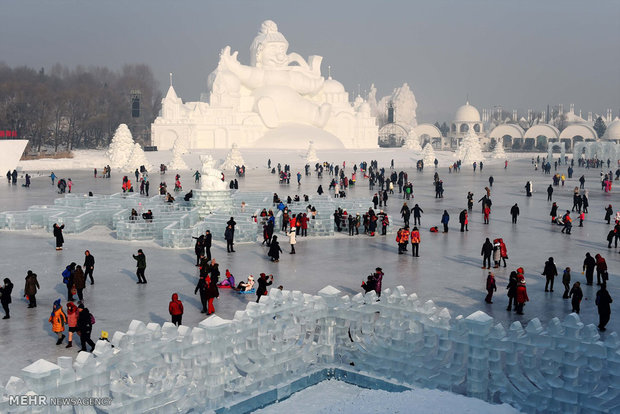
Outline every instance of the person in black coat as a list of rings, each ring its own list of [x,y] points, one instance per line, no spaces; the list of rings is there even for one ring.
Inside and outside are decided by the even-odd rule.
[[[62,248],[64,241],[62,230],[63,230],[65,226],[63,223],[60,227],[56,222],[53,226],[53,234],[56,240],[56,250],[62,250]]]
[[[546,276],[545,292],[553,292],[554,278],[558,275],[557,270],[553,257],[549,257],[548,261],[545,264],[544,271],[543,269],[542,275]]]
[[[3,319],[10,319],[9,305],[12,301],[11,300],[11,294],[13,289],[13,285],[9,278],[4,278],[4,285],[0,287],[0,302],[5,312]]]
[[[587,285],[593,285],[593,276],[594,270],[596,266],[596,260],[591,256],[589,252],[587,252],[586,257],[583,263],[583,270],[581,271],[585,272],[586,282],[587,280]]]
[[[513,205],[510,211],[510,212],[512,219],[512,223],[516,224],[517,222],[517,218],[520,213],[519,207],[518,206],[516,202],[515,205]]]
[[[281,249],[276,235],[275,234],[272,238],[271,244],[268,252],[268,256],[271,257],[271,260],[278,263],[280,254],[282,251]]]
[[[490,269],[491,267],[491,256],[493,252],[493,245],[488,237],[486,240],[483,245],[481,250],[481,254],[483,257],[483,264],[482,269],[486,268]],[[484,266],[488,261],[488,267]]]
[[[599,323],[598,327],[601,332],[606,330],[605,326],[609,321],[611,313],[610,305],[613,301],[609,293],[606,288],[606,283],[602,283],[600,290],[597,292],[596,296],[595,303],[598,308],[599,318]]]
[[[553,202],[552,207],[550,213],[551,218],[551,222],[554,223],[556,222],[557,213],[558,209],[556,202]]]
[[[228,253],[232,252],[236,252],[235,251],[233,247],[233,242],[234,232],[233,227],[229,224],[226,229],[224,235],[225,239],[227,243],[227,251]]]
[[[204,240],[204,246],[206,259],[209,261],[211,260],[211,256],[212,236],[210,230],[206,230]]]
[[[583,293],[581,288],[580,286],[580,282],[575,282],[571,290],[570,289],[569,297],[571,297],[572,311],[573,312],[579,314],[580,310],[580,303],[583,297]]]
[[[200,235],[199,237],[191,237],[196,240],[195,246],[194,248],[196,256],[196,266],[199,266],[200,262],[200,258],[203,256],[204,252],[204,239],[205,239],[204,235]]]
[[[414,225],[421,225],[421,213],[423,213],[423,210],[418,206],[420,205],[416,204],[415,205],[412,210],[414,218]]]
[[[81,341],[81,351],[86,351],[86,344],[91,346],[90,352],[94,351],[95,346],[94,342],[90,338],[92,330],[91,315],[87,307],[86,309],[82,303],[78,307],[79,314],[77,324],[77,331],[79,334]]]
[[[86,250],[85,253],[84,269],[85,277],[87,280],[89,276],[90,277],[91,285],[95,284],[94,283],[93,273],[94,269],[95,260],[89,250]]]
[[[259,287],[258,287],[256,292],[257,298],[256,302],[258,303],[260,300],[261,296],[266,294],[267,292],[267,286],[271,285],[273,282],[273,275],[271,274],[269,275],[269,279],[268,281],[267,276],[265,273],[261,273],[258,282]]]
[[[208,276],[209,278],[208,274],[205,274],[200,277],[194,293],[200,292],[200,297],[202,305],[202,308],[201,313],[207,313],[207,293],[208,285],[206,279]]]
[[[515,302],[515,308],[516,306],[516,293],[518,280],[517,273],[518,272],[512,271],[509,277],[509,282],[506,288],[508,290],[507,295],[509,298],[509,303],[506,309],[508,311],[512,311],[512,306],[514,300]]]

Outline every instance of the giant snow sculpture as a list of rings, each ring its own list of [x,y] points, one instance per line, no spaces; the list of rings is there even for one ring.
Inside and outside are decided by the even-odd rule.
[[[250,48],[250,65],[243,65],[237,58],[238,52],[232,53],[229,45],[221,51],[218,67],[208,76],[209,102],[194,102],[184,103],[176,94],[172,85],[162,103],[162,114],[152,125],[152,142],[160,149],[170,149],[177,138],[185,138],[191,148],[229,148],[232,142],[238,143],[239,147],[284,148],[304,149],[312,139],[318,149],[355,148],[377,148],[377,127],[368,105],[352,105],[342,84],[330,77],[326,80],[321,74],[321,56],[311,56],[306,60],[297,53],[288,53],[288,42],[273,21],[267,20],[262,25]]]

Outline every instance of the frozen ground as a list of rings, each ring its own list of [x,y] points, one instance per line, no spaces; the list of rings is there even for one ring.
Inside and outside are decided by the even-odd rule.
[[[370,390],[362,388],[339,381],[328,380],[294,394],[290,398],[254,412],[258,414],[274,414],[285,413],[308,414],[394,414],[398,413],[421,414],[516,414],[520,412],[507,404],[495,405],[476,399],[436,390],[420,389],[395,393],[379,390]]]
[[[346,151],[347,171],[362,160],[378,159],[381,166],[389,166],[389,160],[395,157],[397,170],[406,169],[414,184],[415,201],[423,208],[421,258],[398,254],[393,236],[377,237],[338,235],[330,239],[298,238],[297,255],[289,255],[285,236],[281,237],[284,253],[279,263],[270,263],[266,257],[266,248],[256,244],[239,244],[231,255],[225,252],[222,234],[215,234],[216,245],[212,250],[223,272],[229,267],[238,280],[263,272],[275,274],[275,286],[283,284],[287,289],[315,293],[328,283],[349,294],[359,293],[361,281],[378,265],[385,269],[384,287],[405,286],[408,292],[417,292],[422,300],[431,299],[450,310],[453,316],[483,310],[507,326],[516,319],[525,323],[536,316],[544,323],[556,316],[563,317],[571,311],[570,301],[562,299],[561,278],[556,278],[555,293],[544,293],[544,279],[540,274],[547,256],[554,256],[559,269],[569,266],[573,269],[573,280],[585,281],[580,271],[585,252],[602,253],[607,260],[610,273],[610,292],[614,300],[611,321],[603,338],[619,328],[620,295],[616,280],[620,274],[618,249],[607,249],[605,238],[610,226],[603,222],[604,206],[611,203],[618,211],[620,202],[616,187],[610,195],[601,192],[597,170],[576,169],[575,178],[562,187],[556,187],[554,197],[561,209],[570,208],[572,190],[581,174],[586,173],[586,187],[590,193],[590,212],[583,228],[575,226],[571,236],[560,234],[560,227],[551,224],[545,189],[552,177],[534,171],[528,159],[512,159],[506,171],[501,160],[489,160],[481,174],[464,165],[461,174],[448,174],[446,153],[437,153],[440,163],[439,173],[445,184],[445,199],[435,199],[432,183],[433,167],[417,174],[413,160],[420,158],[402,149],[369,151]],[[155,243],[117,241],[109,228],[97,227],[78,235],[66,235],[65,250],[55,252],[53,236],[43,231],[19,232],[0,231],[0,250],[2,254],[2,277],[9,277],[15,283],[11,319],[0,321],[0,357],[3,361],[0,380],[4,384],[11,375],[18,375],[21,368],[42,357],[52,361],[62,355],[76,356],[78,351],[56,346],[48,319],[52,301],[57,298],[67,299],[60,272],[72,261],[82,264],[84,249],[89,248],[96,260],[94,286],[87,285],[84,301],[98,319],[92,336],[97,337],[100,331],[126,330],[131,319],[161,323],[169,319],[167,306],[172,292],[178,292],[185,305],[184,325],[195,326],[202,318],[199,298],[193,294],[197,278],[193,249],[175,250],[162,248]],[[29,205],[50,204],[57,195],[47,176],[52,168],[59,177],[72,178],[75,192],[115,193],[119,191],[123,173],[114,170],[110,180],[92,178],[92,167],[102,168],[105,162],[100,151],[77,153],[73,160],[48,160],[23,162],[23,169],[35,173],[30,190],[0,182],[0,210],[25,210]],[[314,177],[302,178],[302,185],[281,186],[265,167],[270,156],[273,164],[291,162],[293,175],[303,167],[306,151],[240,150],[248,166],[246,177],[239,180],[241,191],[275,191],[281,196],[307,193],[314,196],[319,180]],[[481,269],[480,249],[485,237],[503,237],[508,247],[509,267],[496,270],[498,290],[492,305],[484,303],[486,271]],[[458,232],[458,212],[466,206],[467,190],[474,191],[476,201],[482,196],[490,174],[494,176],[492,223],[483,226],[479,203],[475,204],[467,234]],[[524,266],[530,300],[522,317],[506,311],[505,289],[509,271]],[[215,306],[218,315],[228,319],[254,297],[223,290]],[[24,278],[29,268],[38,274],[41,290],[37,296],[39,308],[29,310],[23,296]],[[585,324],[599,322],[593,298],[597,287],[585,286],[581,317]],[[147,255],[147,285],[136,285],[135,262],[130,255],[141,247]],[[444,208],[452,215],[449,234],[430,234],[428,228],[439,223]],[[369,191],[366,181],[360,179],[348,197],[371,199],[373,192]],[[401,201],[396,193],[387,203],[392,222],[398,226]],[[154,166],[170,161],[171,153],[146,153]],[[511,225],[509,210],[516,201],[522,210],[518,225]],[[319,159],[342,162],[343,156],[338,153],[318,150]],[[523,187],[528,179],[534,180],[534,197],[526,198]],[[198,154],[183,156],[190,168],[199,167]],[[185,189],[191,188],[190,171],[181,172]],[[152,189],[159,183],[160,175],[151,173]],[[223,159],[228,150],[212,152],[215,158]],[[325,175],[321,182],[326,189],[330,177]],[[164,177],[170,186],[174,171]]]

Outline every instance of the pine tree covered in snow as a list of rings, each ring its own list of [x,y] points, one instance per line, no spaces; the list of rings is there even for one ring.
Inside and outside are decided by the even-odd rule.
[[[233,143],[231,149],[228,153],[226,159],[220,167],[220,169],[225,170],[234,170],[236,166],[241,166],[245,164],[245,162],[240,152],[236,143]]]
[[[422,148],[420,144],[420,140],[418,136],[413,129],[411,129],[406,140],[405,141],[403,145],[403,148],[411,150],[415,152],[421,152]]]
[[[138,169],[143,165],[148,171],[152,171],[152,167],[148,161],[143,150],[139,144],[135,143],[132,150],[128,160],[124,167],[127,170],[133,170]]]
[[[430,142],[424,146],[422,153],[423,151],[423,158],[424,166],[427,167],[434,166],[434,161],[436,158],[435,152]]]
[[[504,159],[506,158],[506,154],[504,150],[502,139],[500,139],[500,141],[496,143],[493,154],[493,158],[498,159]]]
[[[106,152],[106,156],[110,161],[110,166],[113,168],[124,168],[134,148],[134,142],[130,130],[126,124],[120,124],[115,132],[111,142],[109,148]]]
[[[182,156],[184,149],[184,144],[182,143],[180,138],[177,138],[174,143],[172,150],[172,154],[173,156],[172,161],[167,166],[172,170],[188,170],[189,168],[183,159]]]
[[[484,159],[480,142],[478,137],[474,131],[470,129],[467,135],[463,138],[459,147],[456,153],[456,158],[461,160],[464,163],[468,163],[479,162]]]
[[[315,164],[319,161],[313,141],[311,141],[310,140],[308,149],[306,155],[306,162],[311,165]]]

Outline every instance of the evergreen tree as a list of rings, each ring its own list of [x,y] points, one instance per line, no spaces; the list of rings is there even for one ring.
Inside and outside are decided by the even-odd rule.
[[[598,136],[598,138],[601,138],[604,134],[606,130],[606,126],[604,121],[603,121],[602,117],[598,117],[595,122],[593,126],[593,127],[596,132]]]

